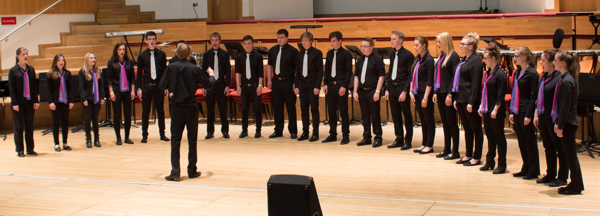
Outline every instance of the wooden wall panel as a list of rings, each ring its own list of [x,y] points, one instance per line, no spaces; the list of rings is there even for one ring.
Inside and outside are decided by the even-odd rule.
[[[2,0],[0,3],[0,15],[11,15],[32,14],[36,14],[40,12],[44,9],[56,2],[58,0],[28,0],[24,1],[6,0]],[[64,0],[56,5],[53,10],[50,10],[45,13],[49,14],[73,14],[92,13],[96,13],[97,4],[95,0]]]
[[[414,37],[419,36],[434,37],[439,33],[445,31],[456,37],[463,36],[470,32],[477,32],[482,36],[518,36],[541,35],[553,35],[556,28],[561,28],[567,31],[571,28],[571,17],[538,17],[536,18],[514,18],[492,19],[455,19],[435,20],[363,21],[331,22],[260,23],[238,24],[207,25],[207,31],[211,32],[215,31],[220,32],[224,40],[240,40],[245,35],[250,34],[256,39],[272,39],[276,38],[276,30],[284,28],[290,32],[290,38],[297,38],[306,30],[302,29],[290,29],[290,25],[307,25],[312,24],[323,25],[323,28],[312,29],[308,30],[315,35],[315,38],[328,38],[328,34],[333,31],[341,31],[345,38],[362,38],[366,36],[381,38],[388,38],[391,34],[391,30],[398,29],[404,32],[406,37]]]
[[[596,11],[597,9],[597,0],[560,0],[559,3],[561,12],[577,12],[592,11]]]

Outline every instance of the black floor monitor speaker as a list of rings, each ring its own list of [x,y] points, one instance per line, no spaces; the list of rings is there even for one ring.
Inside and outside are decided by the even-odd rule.
[[[267,183],[268,207],[268,216],[322,216],[322,213],[313,178],[308,176],[294,175],[272,175]]]

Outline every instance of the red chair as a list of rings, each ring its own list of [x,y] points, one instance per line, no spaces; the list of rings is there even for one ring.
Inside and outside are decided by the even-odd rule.
[[[510,74],[506,73],[507,77],[507,87],[505,97],[505,105],[507,108],[506,112],[507,112],[508,115],[510,115],[510,104],[512,95],[512,91],[514,79],[514,75],[515,74],[516,70],[514,70],[512,74],[514,74],[513,75],[508,75]],[[508,123],[509,127],[510,125],[510,120]]]
[[[272,81],[268,79],[266,79],[267,75],[266,69],[265,71],[264,78],[265,76],[264,82],[265,86],[262,90],[261,99],[263,110],[265,115],[268,116],[269,120],[271,120],[271,116],[273,115],[271,107],[271,89],[267,88],[268,84]]]
[[[229,98],[230,116],[230,120],[233,124],[237,121],[236,108],[237,108],[236,104],[241,104],[241,97],[236,90],[237,88],[237,80],[234,68],[231,68],[231,74],[230,91]]]

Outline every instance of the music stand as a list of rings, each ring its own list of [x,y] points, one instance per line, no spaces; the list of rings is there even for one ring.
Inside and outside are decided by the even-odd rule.
[[[354,124],[362,121],[355,119],[354,110],[354,103],[353,94],[354,84],[355,74],[352,74],[351,81],[350,81],[348,90],[350,91],[351,99],[351,111],[352,119],[350,119],[350,124]],[[364,55],[360,49],[356,46],[352,45],[345,45],[345,46],[351,53],[356,64],[357,59]]]
[[[377,56],[381,57],[383,59],[389,58],[387,59],[389,59],[392,54],[393,56],[394,50],[394,48],[390,47],[382,47],[378,48],[373,48],[373,53]]]
[[[245,53],[245,51],[242,44],[240,43],[224,43],[225,46],[227,51],[232,59],[236,59],[237,56],[242,53]]]
[[[309,28],[313,29],[318,28],[323,28],[323,25],[294,25],[289,27],[292,29],[306,29],[306,31],[307,33]]]
[[[259,47],[254,47],[253,50],[257,52],[262,55],[263,55],[263,57],[267,56],[269,52],[269,49],[267,47],[263,47],[257,46]]]
[[[581,144],[576,147],[579,148],[584,147],[586,152],[591,156],[589,157],[595,158],[592,152],[599,152],[600,141],[598,141],[593,123],[593,116],[594,110],[589,110],[590,105],[600,105],[600,85],[597,83],[600,82],[600,74],[588,73],[580,73],[579,76],[579,81],[578,81],[580,92],[578,99],[578,103],[585,106],[585,117],[582,117],[582,140]],[[585,118],[589,119],[587,123],[588,128],[587,141],[584,137],[585,123]]]
[[[589,20],[592,24],[595,30],[595,34],[593,40],[592,38],[592,43],[589,49],[591,49],[592,48],[594,44],[600,44],[600,39],[598,36],[598,28],[600,25],[600,15],[590,15],[589,18]]]

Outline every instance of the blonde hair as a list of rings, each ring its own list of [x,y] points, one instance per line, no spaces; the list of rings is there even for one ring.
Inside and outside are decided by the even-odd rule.
[[[537,60],[536,56],[532,53],[528,47],[524,46],[519,46],[514,50],[520,54],[525,56],[527,61],[528,65],[535,69],[536,66],[536,60]]]
[[[448,32],[442,32],[437,35],[436,38],[443,46],[443,50],[441,51],[447,56],[442,64],[442,67],[445,67],[450,58],[451,55],[455,52],[454,50],[454,46],[453,42],[452,37]],[[439,60],[440,55],[441,57],[441,53],[438,57],[438,62]]]
[[[84,60],[83,68],[84,70],[84,75],[85,77],[88,81],[92,79],[92,77],[90,71],[94,71],[97,75],[99,79],[101,76],[101,72],[100,74],[98,65],[97,61],[96,64],[92,66],[92,65],[89,64],[89,61],[90,55],[96,55],[92,52],[89,52],[85,55]]]
[[[179,44],[176,51],[177,55],[179,59],[186,59],[190,56],[191,52],[191,51],[190,47],[186,44]]]
[[[400,39],[404,41],[405,39],[405,37],[402,31],[398,30],[393,30],[392,33],[393,34],[398,36],[399,38]]]
[[[471,32],[469,33],[463,37],[463,39],[467,39],[469,44],[473,46],[473,50],[476,51],[478,48],[479,39],[479,35],[475,32]]]

